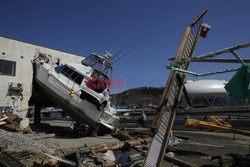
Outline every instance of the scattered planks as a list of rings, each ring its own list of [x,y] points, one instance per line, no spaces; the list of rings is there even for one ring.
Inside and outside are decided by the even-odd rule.
[[[1,114],[0,117],[0,125],[3,125],[7,123],[5,120],[9,118],[4,114]]]
[[[130,148],[138,145],[147,144],[151,141],[151,137],[148,137],[144,138],[139,138],[131,140],[123,141],[115,143],[108,144],[104,144],[98,145],[94,147],[92,147],[91,152],[95,155],[99,153],[104,153],[108,151],[109,150],[117,150]]]
[[[21,128],[20,123],[22,121],[22,117],[21,119],[18,115],[15,115],[11,113],[7,113],[3,114],[0,114],[0,128],[1,128],[8,131],[17,132],[30,133],[31,131],[31,130],[30,126],[29,126],[25,128]]]

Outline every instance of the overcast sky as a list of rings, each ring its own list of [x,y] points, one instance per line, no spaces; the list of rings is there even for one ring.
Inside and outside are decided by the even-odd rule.
[[[88,56],[91,52],[102,53],[109,51],[114,54],[121,49],[125,52],[134,47],[136,48],[115,64],[113,78],[124,80],[123,89],[142,86],[164,86],[169,71],[165,67],[169,63],[168,58],[176,55],[183,33],[187,25],[204,9],[209,10],[204,19],[204,21],[212,27],[206,39],[200,39],[195,56],[212,51],[245,42],[249,42],[250,34],[250,1],[245,0],[202,0],[204,1],[190,0],[159,1],[153,0],[76,0],[72,1],[68,0],[21,0],[0,0],[0,35],[52,48],[77,54],[83,56]],[[203,72],[231,67],[239,66],[241,65],[207,64],[193,64],[191,70],[198,72]],[[229,80],[234,73],[210,76],[209,78]],[[250,52],[250,48],[238,52],[243,57],[248,57]],[[203,78],[188,78],[194,80]],[[230,54],[226,55],[231,58]]]

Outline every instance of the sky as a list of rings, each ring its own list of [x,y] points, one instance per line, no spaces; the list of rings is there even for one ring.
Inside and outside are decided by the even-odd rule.
[[[122,89],[115,89],[110,91],[114,93],[135,87],[148,86],[160,87],[165,85],[169,72],[165,66],[170,63],[168,58],[175,57],[183,34],[185,29],[190,23],[203,9],[207,9],[208,13],[204,16],[204,21],[212,27],[207,36],[209,37],[200,39],[194,56],[224,48],[241,43],[250,42],[250,9],[249,11],[250,1],[246,0],[199,0],[174,0],[172,1],[154,0],[68,0],[21,0],[0,0],[0,36],[3,36],[80,55],[85,57],[89,55],[93,52],[102,54],[108,51],[114,54],[121,50],[125,53],[132,48],[135,48],[114,64],[113,79],[123,79]],[[205,72],[232,67],[237,67],[241,64],[223,64],[193,63],[190,70],[197,72]],[[204,78],[187,77],[193,80],[202,79],[221,79],[230,80],[234,73],[226,73],[228,74],[215,75]],[[237,51],[243,58],[247,58],[250,52],[250,48]],[[228,54],[223,57],[233,58],[231,54]]]

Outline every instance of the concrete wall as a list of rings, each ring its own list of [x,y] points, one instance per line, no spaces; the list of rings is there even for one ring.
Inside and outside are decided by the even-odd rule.
[[[5,60],[16,61],[16,75],[12,76],[0,75],[0,107],[10,106],[17,110],[21,117],[25,117],[28,107],[28,102],[30,98],[32,91],[33,69],[31,62],[38,50],[42,53],[46,53],[52,56],[56,59],[60,58],[62,63],[67,62],[80,63],[84,58],[76,55],[56,50],[44,47],[23,42],[3,37],[0,37],[0,59]],[[23,92],[22,90],[23,97],[16,95],[10,95],[9,91],[9,87],[11,82],[23,83]]]

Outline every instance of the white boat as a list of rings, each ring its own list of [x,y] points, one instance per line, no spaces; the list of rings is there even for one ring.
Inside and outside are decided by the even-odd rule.
[[[90,56],[83,60],[81,64],[72,63],[60,64],[60,62],[52,62],[52,59],[50,55],[40,53],[34,58],[35,70],[35,78],[37,82],[40,86],[42,90],[46,93],[51,100],[59,106],[74,120],[78,123],[82,124],[86,124],[94,130],[98,129],[99,123],[111,129],[113,129],[118,121],[118,117],[115,114],[115,109],[111,107],[109,89],[108,84],[112,74],[112,67],[110,60],[112,55],[108,53],[101,55],[92,53]],[[98,81],[102,82],[100,85]]]

